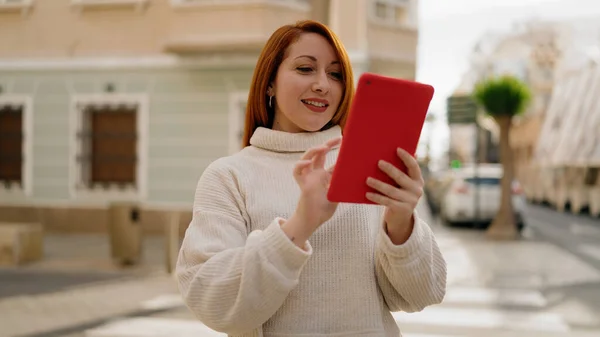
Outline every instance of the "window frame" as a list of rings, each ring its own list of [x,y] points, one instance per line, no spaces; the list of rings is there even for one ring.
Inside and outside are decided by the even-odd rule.
[[[21,182],[20,187],[14,187],[6,188],[4,184],[0,184],[0,196],[7,195],[14,196],[18,195],[25,196],[31,196],[33,189],[33,117],[33,100],[31,96],[7,94],[0,94],[0,105],[19,105],[23,107],[22,116],[22,132],[23,136],[22,147],[21,176]]]
[[[91,201],[106,201],[108,197],[112,200],[130,200],[141,201],[147,197],[148,146],[148,96],[144,94],[91,94],[87,95],[75,95],[71,97],[69,140],[69,194],[72,199]],[[84,168],[78,157],[82,154],[84,144],[79,134],[82,130],[85,120],[84,107],[88,106],[121,105],[136,105],[136,133],[137,137],[136,150],[136,180],[134,186],[124,188],[119,184],[115,183],[104,187],[90,187],[84,180]]]
[[[369,12],[369,16],[371,23],[379,24],[384,26],[401,27],[406,27],[410,25],[410,8],[411,4],[410,0],[370,0]],[[406,18],[405,22],[398,22],[396,19],[396,14],[395,12],[397,8],[402,8],[405,10]],[[377,15],[377,6],[382,3],[385,6],[386,16],[383,18]]]

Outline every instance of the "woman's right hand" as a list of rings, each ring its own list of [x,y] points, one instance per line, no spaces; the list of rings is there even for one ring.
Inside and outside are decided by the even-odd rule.
[[[298,244],[303,244],[312,234],[321,225],[332,217],[337,207],[337,203],[330,202],[327,198],[327,193],[332,173],[333,167],[325,169],[326,154],[333,148],[341,143],[342,139],[339,137],[328,141],[322,145],[311,148],[305,152],[300,161],[298,161],[294,169],[293,174],[301,192],[300,197],[295,212],[282,227],[291,239]]]

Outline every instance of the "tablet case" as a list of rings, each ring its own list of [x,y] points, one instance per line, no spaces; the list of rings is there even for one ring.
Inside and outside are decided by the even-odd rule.
[[[327,196],[330,201],[351,203],[374,204],[365,197],[368,191],[377,192],[365,184],[367,177],[372,177],[396,186],[395,182],[379,169],[377,164],[380,159],[388,161],[406,173],[406,167],[397,154],[397,147],[402,148],[414,156],[433,94],[435,89],[430,85],[368,73],[364,73],[359,79],[356,92],[343,133],[343,138]]]

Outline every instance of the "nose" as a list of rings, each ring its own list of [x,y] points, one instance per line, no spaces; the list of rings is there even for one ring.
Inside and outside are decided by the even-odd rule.
[[[327,94],[329,92],[330,88],[330,84],[329,79],[325,71],[322,72],[319,72],[313,84],[312,89],[315,92],[323,94]]]

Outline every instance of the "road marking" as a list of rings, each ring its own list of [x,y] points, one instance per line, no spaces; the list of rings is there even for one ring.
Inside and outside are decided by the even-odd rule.
[[[138,318],[126,319],[113,322],[94,329],[90,329],[85,332],[85,337],[154,337],[163,336],[192,337],[227,337],[227,334],[220,333],[210,329],[198,321],[179,319],[153,318]]]
[[[548,303],[545,297],[539,291],[523,289],[500,289],[478,288],[472,288],[452,287],[447,289],[446,295],[444,299],[444,304],[453,304],[457,303],[474,304],[484,304],[497,305],[516,306],[540,308],[545,307]]]
[[[185,305],[182,298],[180,294],[164,294],[143,302],[140,304],[140,308],[144,310],[163,310],[175,308],[180,307]]]
[[[591,237],[600,237],[600,229],[594,228],[588,225],[581,224],[576,222],[573,222],[569,224],[569,231],[575,235]]]
[[[582,244],[577,247],[578,251],[583,254],[596,260],[600,261],[600,246],[596,245],[586,244]]]
[[[560,315],[552,313],[534,313],[526,311],[491,309],[472,309],[456,308],[430,307],[418,313],[393,313],[394,319],[402,326],[408,324],[413,325],[476,328],[505,330],[559,332],[569,332],[569,327],[565,322]]]

